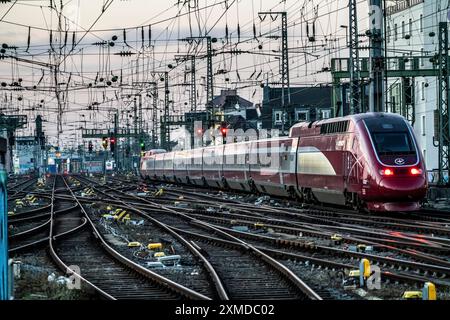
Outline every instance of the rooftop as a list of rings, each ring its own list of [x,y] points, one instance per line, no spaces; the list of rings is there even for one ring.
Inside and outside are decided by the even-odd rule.
[[[410,8],[416,5],[420,4],[424,2],[424,0],[402,0],[404,1],[399,1],[394,5],[390,6],[386,8],[387,14],[387,15],[391,15],[402,11]]]

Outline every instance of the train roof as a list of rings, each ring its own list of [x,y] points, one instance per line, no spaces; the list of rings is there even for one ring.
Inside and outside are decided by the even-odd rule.
[[[365,113],[350,115],[343,117],[333,118],[312,122],[304,122],[298,123],[293,126],[290,131],[290,138],[298,137],[302,134],[308,134],[306,135],[316,134],[320,133],[320,127],[325,124],[331,123],[335,123],[349,121],[354,124],[355,124],[365,119],[376,118],[393,117],[403,119],[405,119],[400,115],[392,113],[379,113],[371,112],[369,113]],[[348,131],[352,131],[352,126],[350,126]]]

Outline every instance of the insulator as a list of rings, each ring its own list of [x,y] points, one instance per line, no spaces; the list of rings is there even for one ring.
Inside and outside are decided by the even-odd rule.
[[[225,30],[225,37],[227,41],[228,44],[229,41],[229,31],[228,26],[226,23]]]
[[[238,22],[237,33],[238,31],[238,42],[240,42],[240,34],[241,36],[240,26]]]
[[[26,52],[30,51],[29,50],[31,39],[31,27],[29,27],[28,30],[28,36],[27,45],[27,49],[24,51]]]
[[[72,41],[72,50],[74,50],[76,43],[76,36],[75,32],[73,32]]]

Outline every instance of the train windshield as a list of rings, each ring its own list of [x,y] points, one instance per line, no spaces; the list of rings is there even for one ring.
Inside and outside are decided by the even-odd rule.
[[[375,149],[379,156],[398,155],[415,155],[416,153],[414,142],[409,129],[406,123],[402,118],[394,117],[377,117],[365,119],[364,121],[371,136]]]
[[[380,155],[415,154],[415,151],[411,141],[409,133],[405,132],[385,132],[379,133],[374,131],[372,134],[374,144],[378,154]]]

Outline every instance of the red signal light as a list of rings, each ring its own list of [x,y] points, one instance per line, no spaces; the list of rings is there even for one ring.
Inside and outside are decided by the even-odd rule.
[[[394,175],[394,171],[391,169],[387,168],[380,171],[380,173],[381,175],[386,176],[392,176]]]
[[[418,175],[422,174],[423,171],[420,169],[416,168],[412,168],[410,171],[411,174],[414,175]]]
[[[225,136],[226,136],[227,132],[227,129],[226,128],[222,128],[221,131],[222,135]]]
[[[115,138],[111,138],[110,141],[110,143],[114,144],[116,142]]]

